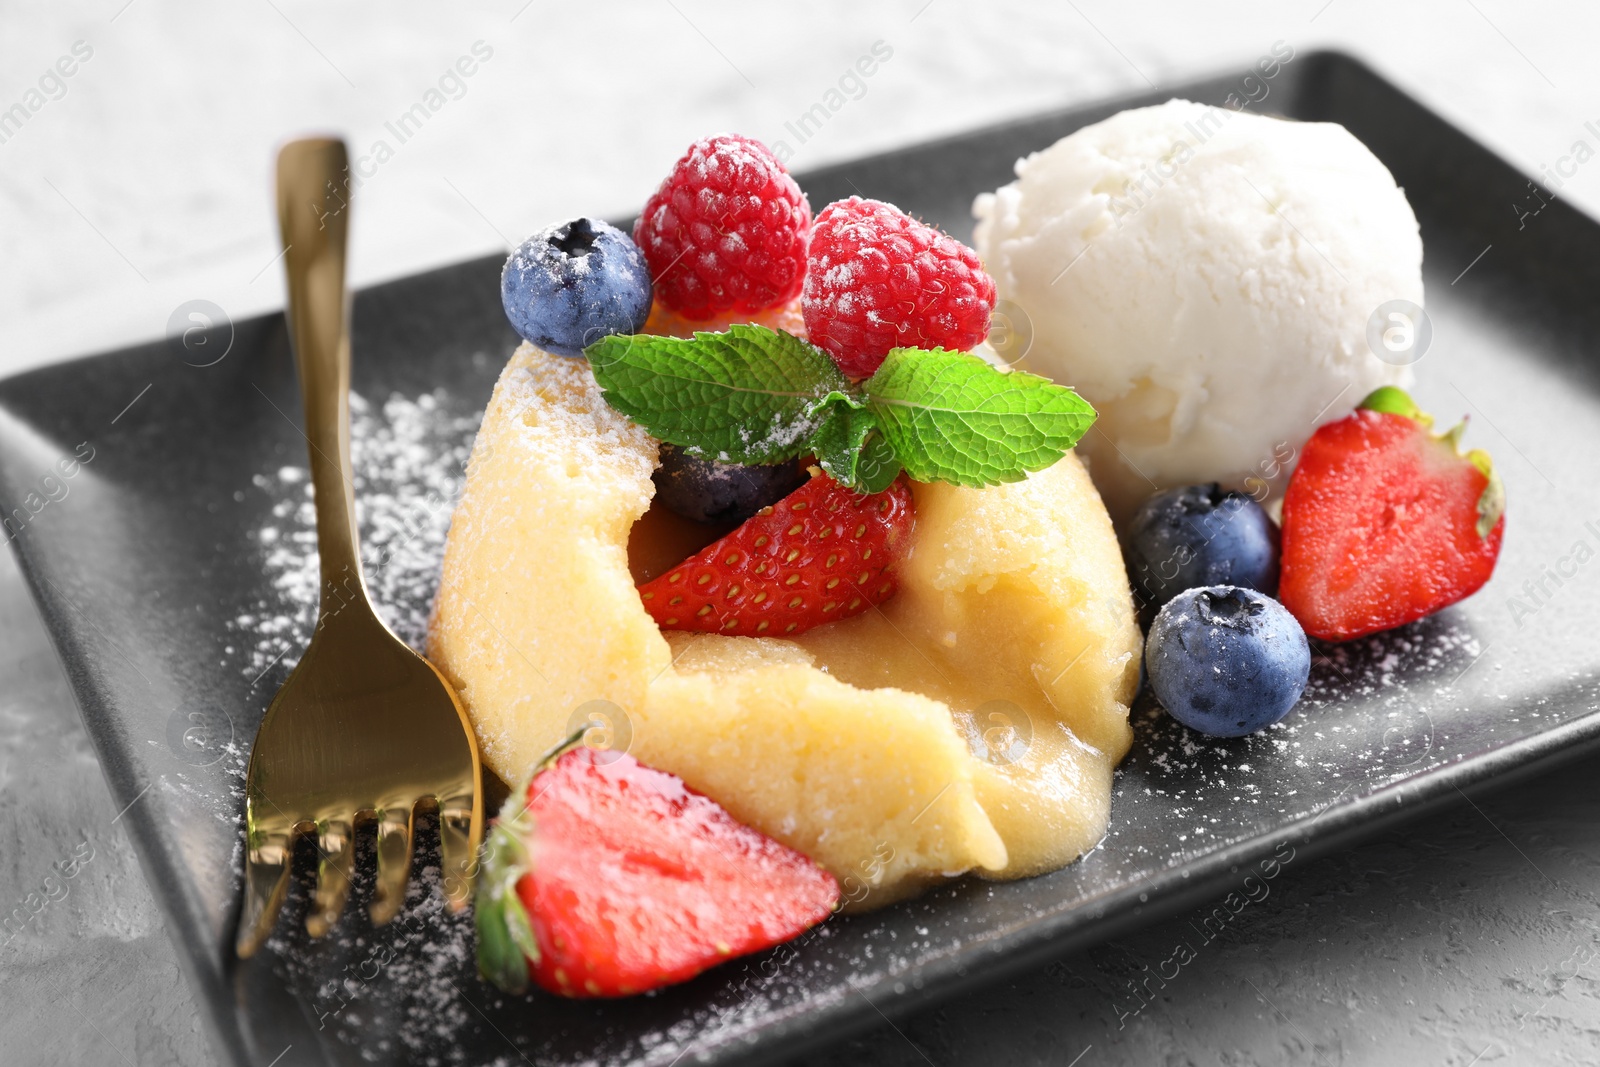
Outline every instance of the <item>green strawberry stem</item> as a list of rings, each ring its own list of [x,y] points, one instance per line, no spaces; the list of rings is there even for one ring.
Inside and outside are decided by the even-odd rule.
[[[537,963],[541,955],[526,912],[516,887],[529,868],[527,850],[517,833],[516,819],[508,823],[503,817],[490,831],[484,847],[484,857],[475,900],[475,925],[478,937],[477,957],[479,973],[485,980],[510,993],[521,994],[527,991],[529,962]]]
[[[1467,459],[1486,477],[1487,483],[1476,505],[1477,513],[1476,531],[1480,538],[1487,538],[1503,516],[1506,504],[1504,484],[1487,450],[1475,449],[1462,454],[1459,448],[1467,427],[1468,419],[1464,418],[1444,434],[1432,435],[1434,440],[1448,446],[1453,456]],[[1431,429],[1434,421],[1432,416],[1422,411],[1407,392],[1392,386],[1383,386],[1369,394],[1358,406],[1362,409],[1404,417],[1417,422],[1426,429]]]
[[[1383,386],[1370,393],[1357,407],[1363,409],[1402,416],[1431,427],[1432,418],[1423,412],[1406,392],[1394,386]]]
[[[1478,519],[1476,525],[1476,530],[1480,538],[1487,538],[1498,523],[1505,510],[1506,501],[1504,484],[1488,453],[1482,449],[1473,449],[1465,455],[1487,478],[1488,482],[1477,504]]]
[[[527,912],[516,889],[532,865],[525,843],[532,831],[532,817],[527,805],[533,779],[567,751],[581,744],[589,727],[586,723],[538,759],[527,777],[512,791],[485,841],[475,901],[475,925],[478,938],[477,960],[481,977],[508,993],[519,994],[527,992],[529,963],[538,964],[541,956]]]

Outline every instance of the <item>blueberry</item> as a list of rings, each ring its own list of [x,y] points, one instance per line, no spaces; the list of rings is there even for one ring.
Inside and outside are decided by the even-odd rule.
[[[1168,602],[1157,615],[1147,640],[1145,658],[1153,694],[1174,718],[1198,732],[1221,737],[1237,737],[1252,733],[1280,720],[1298,701],[1307,683],[1310,665],[1309,645],[1300,624],[1280,603],[1254,590],[1223,585],[1187,590]]]
[[[509,256],[502,273],[502,304],[512,325],[523,338],[546,351],[572,357],[582,357],[584,347],[612,333],[635,333],[643,327],[651,309],[652,282],[642,253],[629,236],[601,220],[581,218],[542,230],[528,239]]]
[[[1157,493],[1141,503],[1129,527],[1127,561],[1135,590],[1153,611],[1187,589],[1222,584],[1251,588],[1271,596],[1277,592],[1279,571],[1279,538],[1276,526],[1255,499],[1212,483],[1179,488]]]
[[[670,444],[662,444],[660,452],[661,465],[654,474],[658,502],[678,514],[697,521],[717,523],[741,523],[764,507],[775,503],[805,483],[809,477],[807,470],[796,460],[778,464],[745,466],[697,458]]]

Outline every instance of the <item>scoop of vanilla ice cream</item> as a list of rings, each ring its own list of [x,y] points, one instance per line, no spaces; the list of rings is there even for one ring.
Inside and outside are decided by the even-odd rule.
[[[1409,385],[1411,368],[1382,361],[1367,347],[1367,322],[1380,305],[1399,298],[1422,304],[1421,244],[1417,219],[1388,170],[1364,145],[1338,124],[1293,122],[1176,100],[1129,111],[1080,130],[1016,164],[1017,181],[976,199],[976,245],[1019,338],[1032,329],[1021,365],[1075,388],[1099,410],[1100,420],[1079,446],[1113,515],[1121,518],[1154,490],[1213,480],[1260,493],[1280,493],[1301,447],[1320,423],[1343,417],[1380,384]]]

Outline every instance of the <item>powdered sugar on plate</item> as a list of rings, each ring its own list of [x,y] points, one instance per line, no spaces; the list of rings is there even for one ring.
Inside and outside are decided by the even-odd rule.
[[[443,389],[412,398],[394,394],[377,407],[355,392],[351,394],[351,454],[357,514],[361,529],[363,569],[369,593],[378,612],[400,638],[421,652],[424,643],[429,610],[437,585],[449,523],[482,414],[452,415]],[[241,670],[254,681],[277,663],[293,665],[309,641],[317,620],[320,581],[312,488],[306,466],[287,465],[255,475],[254,485],[273,497],[271,519],[254,532],[273,593],[237,616],[230,625],[242,642]]]
[[[622,1004],[599,1006],[501,995],[473,977],[471,919],[441,906],[435,845],[421,846],[403,915],[375,931],[357,905],[370,894],[374,858],[365,839],[358,847],[354,901],[334,934],[313,944],[287,920],[269,943],[271,963],[296,1000],[338,1041],[369,1062],[461,1064],[541,1062],[686,1064],[736,1048],[744,1038],[875,989],[916,987],[922,967],[1002,935],[1003,929],[983,917],[998,906],[1009,924],[1061,914],[1134,884],[1150,872],[1205,856],[1290,820],[1313,820],[1335,805],[1459,757],[1481,743],[1464,711],[1484,647],[1466,616],[1448,613],[1387,634],[1319,651],[1302,707],[1262,734],[1230,742],[1205,742],[1180,727],[1145,698],[1134,712],[1136,746],[1117,775],[1111,828],[1102,846],[1051,879],[1048,894],[967,880],[937,889],[880,917],[841,917],[768,956],[736,962],[694,985]],[[404,640],[421,648],[449,525],[481,414],[464,415],[437,391],[412,398],[394,394],[380,405],[352,396],[352,452],[367,582],[376,607]],[[254,483],[270,500],[267,519],[253,533],[269,583],[259,601],[233,621],[237,666],[253,680],[298,657],[315,628],[319,580],[311,492],[305,467],[272,464],[259,471]],[[242,776],[242,751],[230,747],[228,769]],[[514,371],[503,387],[520,388]]]

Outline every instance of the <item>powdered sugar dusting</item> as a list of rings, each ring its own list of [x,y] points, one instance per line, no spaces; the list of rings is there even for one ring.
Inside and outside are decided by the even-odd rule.
[[[1391,631],[1339,645],[1314,646],[1310,679],[1299,704],[1281,721],[1246,738],[1229,741],[1208,740],[1175,723],[1144,689],[1133,716],[1137,739],[1129,759],[1118,769],[1114,803],[1119,807],[1106,838],[1111,845],[1130,849],[1125,839],[1139,837],[1148,818],[1170,826],[1177,853],[1190,856],[1246,838],[1287,817],[1315,816],[1343,798],[1361,796],[1460,757],[1458,726],[1471,698],[1457,684],[1485,650],[1474,632],[1446,613]],[[1171,842],[1158,849],[1131,845],[1133,853],[1168,855]]]
[[[1116,777],[1112,825],[1104,843],[1070,868],[1036,881],[1002,885],[963,880],[875,916],[839,917],[764,957],[732,962],[693,986],[615,1005],[575,1004],[541,996],[507,998],[473,977],[471,919],[442,908],[434,849],[420,849],[406,908],[392,925],[375,931],[354,902],[332,936],[311,944],[297,925],[283,921],[270,945],[272,964],[313,1020],[369,1062],[683,1064],[736,1048],[762,1031],[861,996],[917,986],[923,966],[936,967],[1027,922],[1068,912],[1137,888],[1146,879],[1290,821],[1312,821],[1334,806],[1472,752],[1483,735],[1468,710],[1494,675],[1482,641],[1466,613],[1450,612],[1374,638],[1318,650],[1302,705],[1268,731],[1232,742],[1207,741],[1185,731],[1145,698],[1134,712],[1136,746]],[[380,406],[352,397],[352,446],[368,582],[375,604],[405,640],[420,646],[464,467],[480,417],[454,414],[441,391],[412,398],[394,395]],[[255,484],[273,503],[256,535],[271,591],[233,623],[244,672],[254,677],[299,655],[315,625],[318,585],[313,509],[305,467],[272,463],[260,471]],[[527,347],[501,380],[502,399],[521,411],[517,433],[539,434],[542,419],[559,416],[587,421],[594,463],[641,462],[624,446],[639,429],[606,408],[582,362],[539,358]],[[367,842],[357,847],[355,903],[369,895],[374,856]],[[581,376],[570,405],[556,406],[545,395],[553,380]],[[1538,701],[1509,700],[1517,716],[1561,715]],[[230,745],[227,770],[242,776],[243,752]]]
[[[364,577],[375,608],[400,638],[420,651],[425,640],[428,614],[436,587],[450,520],[481,415],[451,415],[442,389],[412,399],[395,394],[377,408],[359,394],[351,393],[351,451],[357,513],[361,528]],[[274,498],[270,520],[254,532],[273,592],[234,619],[230,627],[241,636],[243,659],[239,668],[254,681],[276,663],[293,665],[309,641],[317,620],[320,581],[312,488],[306,467],[289,465],[256,475],[254,485]]]

